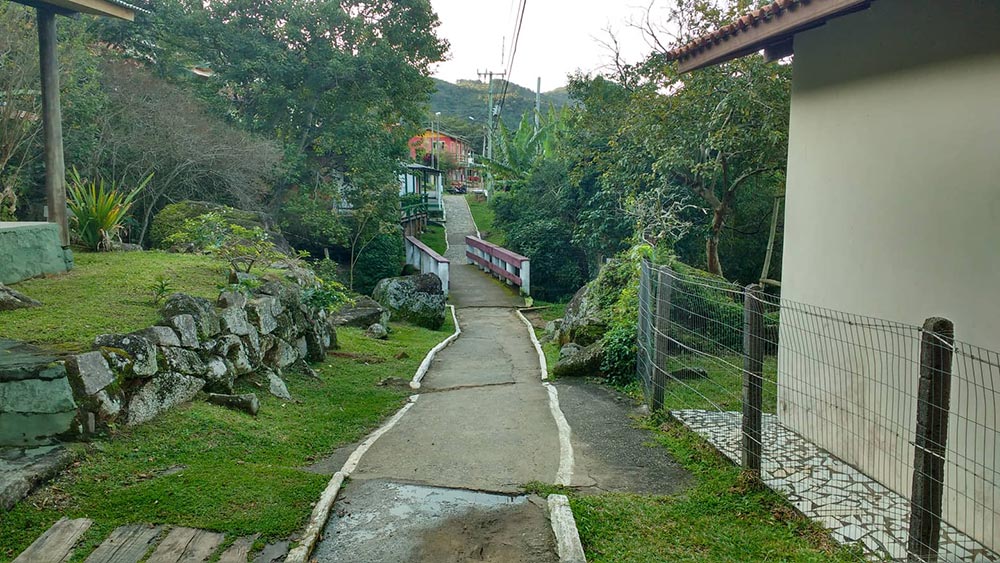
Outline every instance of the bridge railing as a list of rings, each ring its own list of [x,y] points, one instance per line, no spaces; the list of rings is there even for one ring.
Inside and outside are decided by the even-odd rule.
[[[521,294],[530,295],[530,260],[526,257],[474,236],[467,236],[465,240],[466,244],[466,255],[468,263],[477,265],[484,271],[492,274],[512,285],[519,287]]]
[[[421,273],[435,273],[441,280],[444,294],[448,296],[450,281],[450,261],[442,256],[413,236],[406,236],[404,240],[406,263],[419,269]]]

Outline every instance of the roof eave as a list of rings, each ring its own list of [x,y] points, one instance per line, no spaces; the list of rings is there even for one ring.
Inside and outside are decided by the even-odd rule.
[[[795,34],[823,25],[829,20],[868,8],[872,0],[800,0],[777,12],[768,15],[763,19],[753,19],[750,24],[735,24],[729,33],[723,33],[726,28],[700,38],[670,53],[669,60],[678,60],[678,69],[683,73],[722,63],[762,50],[773,49],[772,58],[791,55],[791,41]]]

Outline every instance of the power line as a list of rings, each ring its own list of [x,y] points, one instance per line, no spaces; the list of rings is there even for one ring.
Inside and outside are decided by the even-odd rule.
[[[511,53],[508,62],[508,66],[505,74],[506,76],[500,98],[499,108],[497,112],[497,120],[493,127],[495,128],[501,117],[506,101],[511,75],[519,41],[520,34],[523,24],[526,0],[521,0],[517,18],[517,24],[514,31]]]

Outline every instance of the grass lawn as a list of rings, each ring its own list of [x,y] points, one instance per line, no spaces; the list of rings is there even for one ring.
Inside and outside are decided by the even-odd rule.
[[[443,256],[447,249],[445,226],[435,223],[428,223],[424,233],[419,235],[419,239],[437,253]]]
[[[24,281],[11,287],[42,302],[42,307],[5,312],[0,323],[0,336],[33,343],[62,352],[89,350],[95,336],[106,333],[124,333],[150,326],[159,320],[159,306],[154,304],[152,290],[159,275],[169,280],[171,292],[182,292],[213,299],[218,296],[220,286],[226,282],[227,268],[222,262],[207,256],[172,254],[156,251],[140,252],[90,253],[79,252],[74,254],[75,266],[71,272],[61,275]]]
[[[703,368],[709,375],[705,378],[685,379],[668,381],[664,394],[665,408],[669,410],[696,409],[738,411],[742,409],[742,357],[732,356],[716,358],[691,354],[679,354],[668,357],[668,370],[672,372],[685,368]],[[775,413],[777,401],[777,365],[775,356],[767,356],[764,362],[762,411],[766,413]]]
[[[476,225],[483,239],[503,247],[506,241],[503,233],[494,228],[494,211],[489,205],[488,201],[478,201],[476,195],[472,194],[467,194],[466,198]]]
[[[533,483],[526,486],[529,491],[544,494],[559,492],[568,495],[588,561],[592,563],[659,563],[663,561],[699,563],[763,561],[800,562],[851,562],[859,560],[857,553],[836,543],[821,527],[799,514],[779,495],[763,487],[750,484],[742,477],[740,469],[726,460],[709,444],[677,422],[649,422],[657,437],[652,447],[663,447],[696,477],[696,484],[685,493],[673,496],[659,496],[616,493],[583,496],[562,488]]]
[[[357,329],[339,329],[340,350],[315,367],[321,379],[290,375],[287,384],[295,400],[285,403],[247,384],[243,391],[257,391],[262,406],[257,418],[197,401],[138,427],[117,432],[112,437],[81,446],[81,462],[51,484],[27,498],[0,519],[0,561],[10,560],[61,516],[92,518],[95,524],[84,538],[88,548],[76,551],[81,559],[119,524],[139,522],[191,526],[225,532],[230,540],[239,535],[261,533],[261,541],[286,538],[302,526],[330,477],[302,471],[303,467],[364,436],[403,404],[409,390],[375,385],[390,375],[409,381],[427,351],[453,331],[450,319],[439,332],[402,324],[393,324],[389,341],[372,341]],[[395,359],[401,351],[409,357]]]

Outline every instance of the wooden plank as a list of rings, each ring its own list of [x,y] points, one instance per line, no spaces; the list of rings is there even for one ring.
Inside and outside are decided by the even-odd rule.
[[[86,563],[138,563],[149,551],[160,535],[163,527],[138,524],[119,527],[86,559]]]
[[[219,558],[218,563],[247,563],[250,551],[254,543],[259,535],[253,535],[239,538]]]
[[[92,519],[70,519],[63,517],[33,543],[15,559],[13,563],[61,563],[70,559],[74,547],[82,535],[92,524]]]
[[[181,527],[172,529],[146,563],[198,563],[204,561],[213,554],[224,539],[224,535],[203,530]]]
[[[122,19],[128,21],[134,21],[135,15],[135,11],[119,5],[103,0],[44,0],[44,4],[50,4],[68,10],[102,16],[107,16]]]

